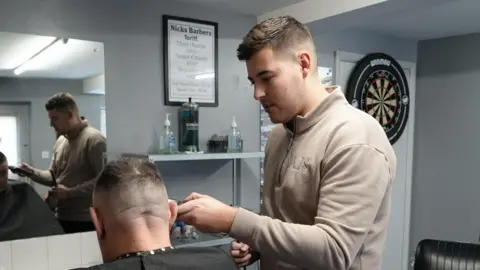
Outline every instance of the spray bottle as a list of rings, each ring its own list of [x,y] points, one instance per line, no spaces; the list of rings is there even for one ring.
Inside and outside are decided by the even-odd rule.
[[[176,142],[175,137],[173,133],[170,128],[171,124],[169,119],[170,113],[166,113],[165,117],[164,126],[164,131],[163,140],[162,151],[160,151],[164,154],[172,154],[176,153],[177,149],[176,148]]]
[[[242,144],[242,140],[240,131],[238,128],[235,118],[235,116],[234,115],[232,121],[231,125],[231,129],[228,135],[228,147],[227,151],[230,152],[241,152],[243,148]]]

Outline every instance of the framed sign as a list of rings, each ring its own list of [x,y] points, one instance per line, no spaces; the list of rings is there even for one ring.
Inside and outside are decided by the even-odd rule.
[[[218,23],[165,15],[163,17],[163,40],[164,62],[164,79],[165,105],[179,106],[188,101],[189,98],[200,106],[214,107],[218,107]]]

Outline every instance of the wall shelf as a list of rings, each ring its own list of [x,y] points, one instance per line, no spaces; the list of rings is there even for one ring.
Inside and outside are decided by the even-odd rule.
[[[153,162],[181,161],[207,160],[225,160],[240,159],[263,158],[265,153],[261,152],[243,152],[241,153],[215,153],[193,154],[184,154],[162,155],[148,155],[148,159]]]

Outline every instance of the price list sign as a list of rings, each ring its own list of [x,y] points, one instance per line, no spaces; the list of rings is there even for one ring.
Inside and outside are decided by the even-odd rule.
[[[218,106],[218,24],[213,22],[204,21],[164,15],[163,21],[164,57],[165,105],[180,105],[188,101],[189,97],[193,101],[201,106],[207,106],[214,107]]]

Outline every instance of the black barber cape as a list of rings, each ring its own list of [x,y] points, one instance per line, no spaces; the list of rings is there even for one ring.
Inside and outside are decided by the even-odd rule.
[[[193,247],[189,248],[170,249],[158,254],[143,256],[126,258],[88,268],[78,268],[73,270],[137,270],[239,270],[230,254],[220,248],[212,247]]]
[[[9,184],[6,190],[0,191],[0,241],[8,241],[12,240],[63,234],[65,234],[61,226],[50,209],[40,196],[29,184],[21,182],[9,180]]]

